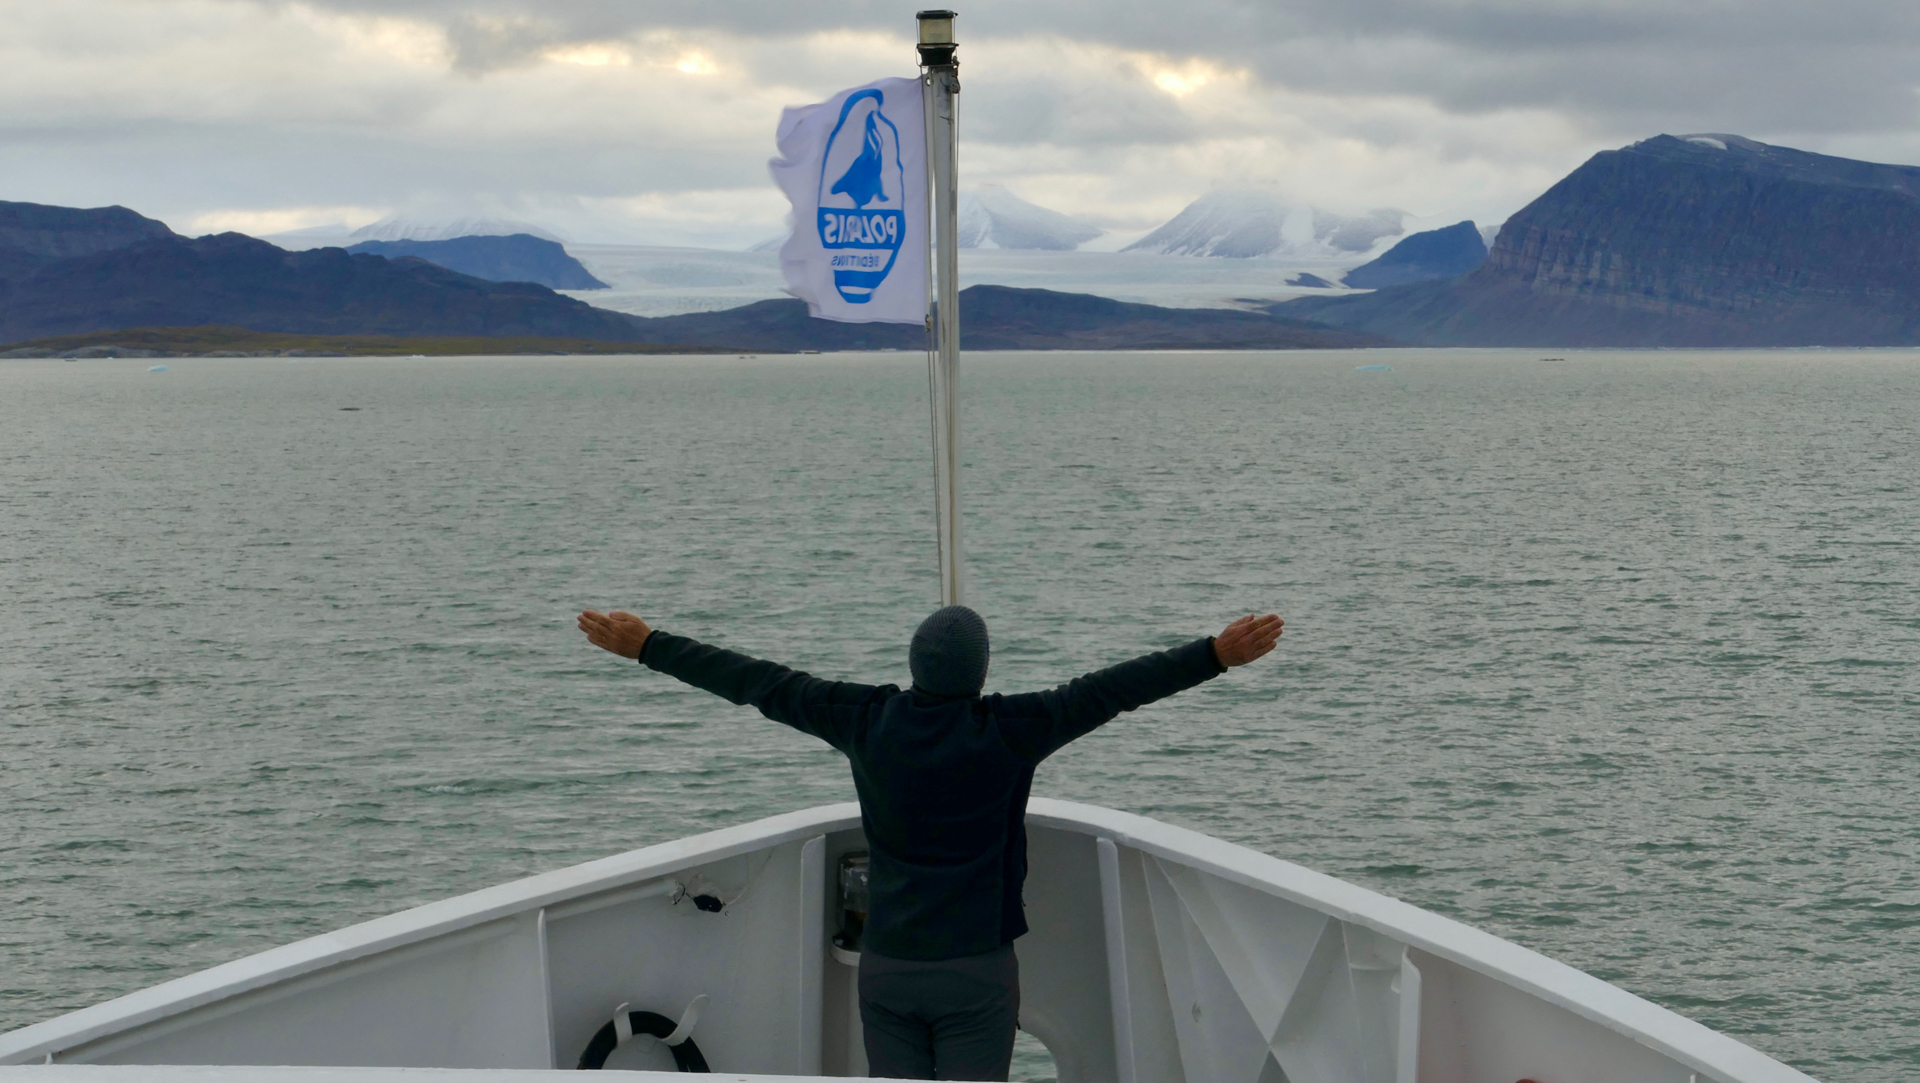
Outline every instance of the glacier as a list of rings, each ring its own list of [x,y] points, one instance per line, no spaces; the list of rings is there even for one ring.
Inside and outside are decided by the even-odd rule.
[[[1145,252],[1103,252],[1002,248],[973,248],[960,251],[961,286],[988,284],[1089,294],[1121,301],[1175,307],[1255,307],[1301,296],[1340,296],[1357,291],[1288,284],[1306,274],[1334,283],[1365,257],[1351,254],[1205,259]],[[749,251],[604,244],[572,244],[566,250],[612,288],[602,291],[561,291],[596,306],[644,316],[661,316],[718,310],[786,295],[776,250]]]
[[[1225,189],[1205,196],[1143,240],[1118,251],[1086,251],[1081,247],[1106,233],[1089,222],[1027,201],[998,185],[986,184],[960,192],[961,285],[989,284],[1090,294],[1120,301],[1175,307],[1254,307],[1302,296],[1337,296],[1353,291],[1316,283],[1338,283],[1347,271],[1373,257],[1419,221],[1398,211],[1382,210],[1354,217],[1287,205],[1270,192]],[[649,317],[715,311],[787,295],[777,256],[786,236],[784,232],[745,251],[620,243],[566,243],[566,250],[610,289],[562,292],[598,307]],[[503,218],[442,214],[387,218],[353,231],[324,227],[266,238],[288,249],[350,244],[369,239],[431,239],[524,232],[552,239],[553,233],[535,224]],[[1145,243],[1172,232],[1213,238],[1205,243]],[[1192,254],[1229,255],[1232,259],[1193,259]]]

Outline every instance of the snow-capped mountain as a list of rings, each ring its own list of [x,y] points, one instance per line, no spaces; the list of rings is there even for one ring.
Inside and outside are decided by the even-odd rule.
[[[391,216],[354,230],[349,236],[350,242],[411,240],[424,241],[448,240],[468,236],[506,236],[516,234],[529,234],[542,239],[559,242],[564,239],[549,230],[527,222],[493,217],[463,217],[439,219],[428,219]]]
[[[262,239],[288,250],[303,250],[324,247],[349,247],[367,241],[440,241],[472,236],[510,236],[516,234],[529,234],[543,240],[564,243],[566,239],[552,230],[525,221],[479,215],[455,215],[420,217],[394,215],[353,230],[339,223],[265,235]]]
[[[1171,220],[1121,251],[1146,251],[1166,254],[1242,258],[1276,255],[1317,256],[1359,256],[1375,248],[1381,240],[1403,234],[1406,213],[1389,209],[1372,210],[1361,216],[1342,215],[1303,205],[1290,205],[1273,191],[1260,189],[1217,189],[1195,200]]]
[[[1021,199],[1000,186],[988,184],[971,191],[962,190],[959,197],[958,218],[959,245],[964,248],[1071,250],[1105,232],[1083,221]]]

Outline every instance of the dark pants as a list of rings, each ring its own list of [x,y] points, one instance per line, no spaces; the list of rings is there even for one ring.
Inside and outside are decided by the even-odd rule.
[[[1018,961],[1011,943],[989,953],[936,962],[899,961],[863,951],[858,974],[861,1017],[870,1076],[885,1078],[987,1081],[1007,1080],[1019,1007]]]

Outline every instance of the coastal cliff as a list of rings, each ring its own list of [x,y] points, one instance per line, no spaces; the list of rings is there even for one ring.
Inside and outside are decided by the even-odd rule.
[[[1920,342],[1920,168],[1868,163],[1762,144],[1736,136],[1658,137],[1595,156],[1507,221],[1482,267],[1460,278],[1386,288],[1365,296],[1286,302],[1272,311],[1424,344],[1540,346],[1712,346],[1905,345]]]
[[[1374,260],[1353,269],[1344,276],[1343,285],[1354,288],[1373,289],[1457,276],[1473,271],[1486,261],[1489,251],[1473,221],[1464,221],[1451,226],[1413,234],[1405,238]]]
[[[523,233],[503,236],[479,235],[440,240],[369,240],[349,246],[346,251],[353,254],[372,254],[394,259],[414,257],[463,274],[497,282],[529,282],[557,290],[593,290],[610,288],[556,242]]]

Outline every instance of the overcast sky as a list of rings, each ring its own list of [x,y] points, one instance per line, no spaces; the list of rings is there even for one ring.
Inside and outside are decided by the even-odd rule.
[[[0,199],[87,206],[122,203],[191,234],[232,228],[257,233],[406,214],[493,213],[550,224],[576,239],[739,247],[780,231],[785,206],[765,174],[779,109],[883,76],[912,74],[913,2],[780,0],[0,0]],[[1820,152],[1920,164],[1920,5],[1907,0],[1239,0],[954,0],[961,12],[963,184],[1001,183],[1020,196],[1130,234],[1155,226],[1214,185],[1272,184],[1294,199],[1341,212],[1393,206],[1424,217],[1499,222],[1594,152],[1658,133],[1731,132]]]

